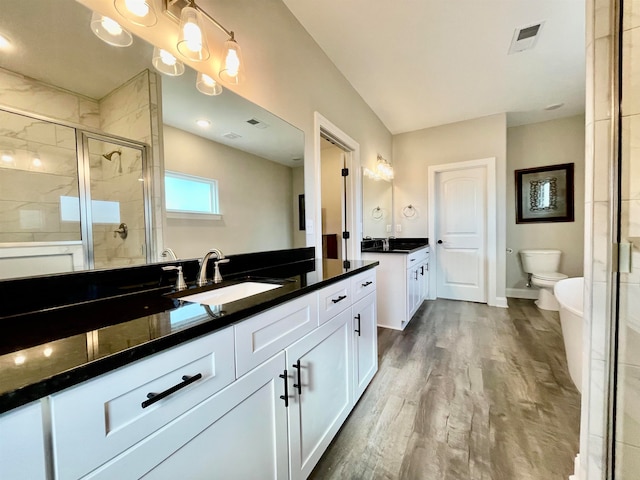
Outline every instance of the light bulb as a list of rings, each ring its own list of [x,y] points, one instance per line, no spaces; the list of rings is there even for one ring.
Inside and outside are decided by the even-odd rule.
[[[26,359],[27,358],[23,355],[19,355],[15,357],[14,360],[15,365],[21,365],[25,363]]]
[[[0,49],[9,49],[10,46],[11,48],[11,43],[9,39],[5,36],[1,34],[0,35]]]
[[[164,49],[160,49],[160,57],[163,63],[169,66],[173,66],[175,65],[177,61],[175,57]]]
[[[46,347],[43,352],[43,353],[45,357],[49,357],[51,356],[53,351],[51,347]]]
[[[198,72],[196,83],[197,90],[206,95],[213,96],[221,94],[223,90],[221,86],[210,76],[201,72]]]
[[[183,29],[185,41],[185,46],[193,52],[197,52],[201,50],[202,46],[202,33],[198,25],[192,22],[189,22],[184,25]]]
[[[42,166],[42,162],[40,158],[38,157],[34,157],[32,160],[32,166],[38,168]]]
[[[201,79],[202,77],[202,80],[206,85],[212,87],[213,85],[214,87],[216,83],[214,79],[208,75],[206,74],[202,74]]]
[[[108,17],[102,17],[101,25],[108,33],[114,36],[121,35],[123,31],[122,27],[116,22],[112,19]]]
[[[0,157],[3,162],[8,163],[12,163],[14,160],[12,156],[8,154],[4,154]]]
[[[144,17],[149,14],[149,7],[144,0],[125,0],[125,4],[127,9],[133,14],[139,17]]]
[[[238,57],[237,53],[235,49],[230,49],[227,51],[227,55],[225,59],[226,70],[227,70],[229,76],[234,77],[238,75],[240,65],[240,61]]]

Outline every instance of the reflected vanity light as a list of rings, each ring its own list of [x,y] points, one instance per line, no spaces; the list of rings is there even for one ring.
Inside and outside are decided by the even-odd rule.
[[[54,350],[50,347],[46,347],[43,351],[43,355],[48,358],[49,357],[52,355],[53,351]]]
[[[32,159],[31,164],[34,168],[38,168],[42,167],[43,163],[39,156],[35,155]]]
[[[24,355],[20,354],[14,358],[14,364],[17,366],[25,364],[26,358]]]
[[[10,164],[14,163],[14,158],[12,155],[5,153],[0,156],[0,158],[4,164]]]
[[[223,89],[213,78],[208,75],[198,71],[196,83],[196,88],[202,93],[206,95],[213,96],[221,94]]]
[[[184,64],[169,52],[158,47],[154,47],[152,59],[152,65],[161,73],[171,76],[179,76],[183,74],[185,70]]]
[[[93,33],[104,42],[115,47],[125,47],[129,46],[134,42],[131,33],[121,27],[119,23],[109,17],[103,16],[94,11],[91,18],[90,26]]]

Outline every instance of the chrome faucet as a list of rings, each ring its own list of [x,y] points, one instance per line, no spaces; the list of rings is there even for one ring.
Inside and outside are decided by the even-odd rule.
[[[222,282],[222,277],[219,271],[218,265],[221,263],[228,263],[230,259],[226,259],[220,250],[216,249],[212,249],[203,257],[198,274],[198,278],[197,283],[198,286],[203,286],[207,284],[206,271],[208,262],[211,256],[214,255],[216,256],[215,268],[214,279],[213,278],[214,283],[218,283]]]
[[[167,257],[172,260],[177,260],[177,257],[173,250],[171,248],[167,247],[162,252],[160,256],[163,258],[167,258]]]

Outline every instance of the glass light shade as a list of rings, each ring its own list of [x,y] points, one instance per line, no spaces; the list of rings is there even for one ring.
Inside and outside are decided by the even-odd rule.
[[[378,175],[383,179],[389,181],[394,178],[394,174],[393,167],[386,161],[382,159],[378,159],[376,170]]]
[[[171,76],[179,76],[183,74],[185,70],[184,64],[178,60],[170,53],[165,50],[158,47],[154,47],[152,61],[152,65],[161,73]]]
[[[114,5],[119,14],[131,22],[137,25],[149,27],[155,25],[157,22],[157,16],[151,0],[114,0]]]
[[[118,47],[127,47],[133,43],[133,38],[131,34],[120,26],[117,22],[110,18],[99,14],[97,12],[93,12],[91,19],[90,26],[93,33],[104,42],[110,45]]]
[[[228,39],[223,46],[223,53],[221,69],[219,73],[220,79],[231,84],[240,84],[244,79],[244,64],[241,49],[237,42],[233,39]]]
[[[202,23],[202,15],[194,8],[190,7],[186,7],[182,9],[180,21],[180,32],[177,45],[177,48],[180,54],[192,61],[204,61],[209,59],[210,53],[208,48],[205,34]]]
[[[202,94],[213,96],[221,94],[223,90],[220,84],[208,75],[198,71],[196,83],[196,87]]]

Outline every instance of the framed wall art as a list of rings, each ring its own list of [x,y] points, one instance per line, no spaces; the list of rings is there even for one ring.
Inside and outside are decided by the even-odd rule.
[[[515,171],[516,191],[516,223],[574,222],[574,163],[569,163],[518,170]]]

